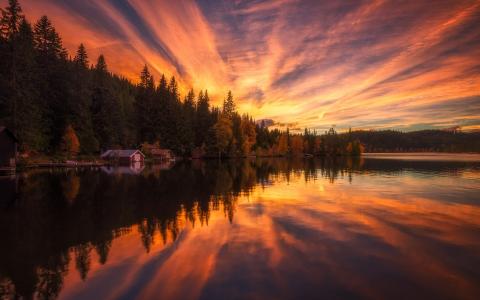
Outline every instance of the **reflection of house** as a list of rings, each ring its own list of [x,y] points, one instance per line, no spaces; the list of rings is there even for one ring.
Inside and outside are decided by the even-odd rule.
[[[151,166],[151,168],[153,171],[168,170],[172,168],[174,166],[175,162],[171,160],[169,161],[162,161],[158,163],[156,163]]]
[[[194,149],[193,150],[191,154],[191,157],[194,159],[199,159],[204,157],[205,156],[205,152],[203,148],[202,147],[198,147]]]
[[[175,160],[175,157],[172,151],[168,149],[164,149],[154,148],[150,150],[150,152],[154,160],[165,161],[171,161]]]
[[[140,150],[106,150],[101,156],[102,159],[117,162],[123,164],[141,163],[143,164],[145,156],[144,155]]]
[[[117,166],[113,167],[111,166],[107,166],[101,167],[101,170],[106,173],[111,175],[115,174],[119,174],[136,175],[141,174],[145,167],[144,163],[138,162],[134,162],[136,163],[133,163],[128,166]]]
[[[10,130],[5,127],[0,127],[0,169],[14,169],[16,165],[17,150],[17,146],[18,140]]]

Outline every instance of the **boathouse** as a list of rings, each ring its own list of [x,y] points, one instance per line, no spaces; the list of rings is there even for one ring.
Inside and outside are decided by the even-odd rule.
[[[119,163],[123,164],[142,163],[144,162],[145,156],[140,150],[106,150],[101,156],[102,159]]]
[[[0,170],[12,170],[16,168],[17,148],[18,141],[15,136],[8,128],[0,126]]]

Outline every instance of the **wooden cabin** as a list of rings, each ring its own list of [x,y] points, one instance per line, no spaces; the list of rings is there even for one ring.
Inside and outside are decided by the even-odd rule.
[[[0,127],[0,170],[14,170],[16,166],[17,152],[17,147],[18,141],[14,134],[6,127]]]
[[[144,163],[145,155],[139,150],[106,150],[101,156],[102,159],[122,164],[130,164],[139,163],[143,164]]]

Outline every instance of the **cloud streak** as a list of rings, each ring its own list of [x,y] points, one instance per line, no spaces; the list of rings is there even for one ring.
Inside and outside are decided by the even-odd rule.
[[[146,0],[98,1],[24,0],[22,4],[27,15],[31,19],[46,14],[50,16],[64,39],[65,44],[72,54],[80,41],[85,43],[92,59],[100,53],[105,54],[112,70],[136,81],[142,64],[149,63],[157,78],[162,73],[179,77],[184,88],[208,88],[216,103],[220,103],[229,88],[235,93],[240,112],[247,112],[258,118],[269,118],[281,123],[296,123],[298,127],[325,129],[334,124],[339,128],[398,128],[406,130],[462,125],[466,128],[476,128],[480,123],[480,35],[478,28],[480,17],[480,0],[401,1],[311,1],[307,0],[251,1],[228,1],[212,0],[186,1]]]

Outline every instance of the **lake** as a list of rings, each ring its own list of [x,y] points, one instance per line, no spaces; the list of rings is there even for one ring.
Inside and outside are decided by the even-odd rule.
[[[2,239],[0,250],[0,296],[6,299],[17,297],[47,299],[397,299],[480,299],[480,156],[449,155],[438,157],[409,157],[373,155],[358,159],[319,160],[315,159],[296,160],[276,159],[180,162],[174,165],[164,165],[82,169],[38,169],[0,178],[0,232]]]

